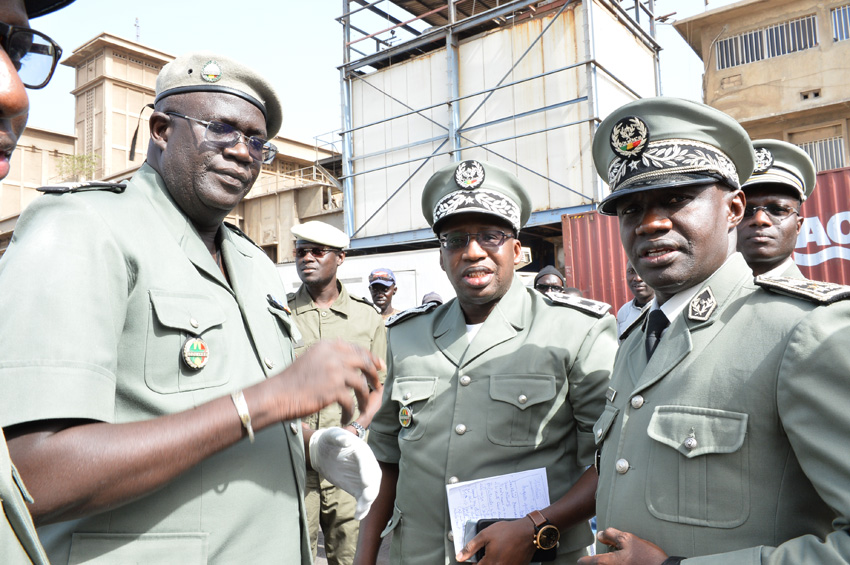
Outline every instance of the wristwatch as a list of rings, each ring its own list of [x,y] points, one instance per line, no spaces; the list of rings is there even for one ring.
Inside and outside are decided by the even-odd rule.
[[[348,425],[354,428],[357,437],[361,439],[365,439],[367,429],[362,426],[362,425],[355,421],[351,421]]]
[[[543,550],[549,550],[555,547],[558,543],[560,537],[560,533],[557,527],[551,524],[540,511],[534,510],[526,516],[533,522],[535,529],[535,533],[533,539],[533,543],[536,548]]]

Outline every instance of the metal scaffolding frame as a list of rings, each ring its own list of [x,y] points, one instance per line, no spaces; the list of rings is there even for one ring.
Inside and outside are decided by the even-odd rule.
[[[593,27],[594,1],[606,8],[654,53],[656,92],[661,87],[658,60],[659,44],[655,41],[654,0],[633,0],[633,7],[623,8],[618,0],[510,0],[474,14],[458,20],[458,5],[467,0],[421,0],[422,14],[405,19],[394,16],[377,6],[381,4],[397,5],[393,0],[343,0],[343,15],[337,19],[343,26],[343,64],[339,67],[343,114],[342,145],[342,176],[345,228],[352,241],[351,248],[376,247],[434,239],[430,230],[417,230],[357,238],[357,234],[391,201],[432,158],[449,154],[454,161],[460,161],[463,149],[481,148],[552,184],[595,202],[602,197],[602,184],[598,182],[594,195],[584,194],[487,147],[505,141],[587,123],[598,124],[597,74],[602,74],[638,98],[635,91],[596,60]],[[473,32],[486,23],[492,29],[493,23],[511,25],[519,17],[531,15],[545,7],[555,14],[497,84],[464,96],[460,95],[458,50],[460,37]],[[369,69],[379,69],[434,45],[446,50],[449,86],[448,100],[415,109],[369,82]],[[498,90],[570,70],[584,66],[586,74],[586,95],[533,109],[523,113],[467,127],[468,123]],[[584,60],[563,67],[507,82],[518,65],[547,32],[565,9],[576,4],[583,5]],[[439,127],[445,134],[362,155],[354,155],[353,133],[412,115],[418,115]],[[415,169],[363,223],[355,229],[353,177],[420,161]],[[578,103],[588,104],[588,118],[475,144],[463,133]],[[352,85],[358,80],[401,106],[405,111],[380,120],[354,127],[352,112]],[[435,142],[440,144],[429,155],[385,164],[381,167],[354,172],[354,163],[368,158]],[[529,226],[558,222],[562,213],[580,213],[593,209],[595,204],[534,212]],[[394,24],[372,33],[351,24],[351,17],[366,10]],[[420,30],[410,25],[446,11],[447,25]],[[484,96],[464,122],[460,122],[460,101]],[[425,112],[441,106],[448,107],[449,122],[445,124],[428,117]],[[390,37],[381,38],[390,32],[394,38],[396,30],[404,30],[409,37],[406,41],[393,44]],[[375,41],[375,53],[366,53],[353,47],[367,40]],[[640,22],[643,13],[646,27]]]

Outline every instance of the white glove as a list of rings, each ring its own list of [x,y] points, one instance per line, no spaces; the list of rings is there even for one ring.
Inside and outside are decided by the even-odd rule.
[[[309,453],[312,467],[322,476],[336,486],[344,490],[356,498],[355,519],[360,520],[365,517],[379,492],[382,473],[379,465],[370,447],[363,440],[339,427],[317,429],[309,440]]]

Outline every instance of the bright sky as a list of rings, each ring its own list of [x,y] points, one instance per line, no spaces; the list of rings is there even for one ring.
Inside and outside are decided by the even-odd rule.
[[[335,19],[343,12],[343,0],[274,0],[260,3],[225,0],[79,0],[59,12],[31,21],[32,27],[47,34],[62,46],[66,55],[104,31],[131,40],[136,40],[136,18],[139,22],[139,39],[142,44],[175,56],[191,50],[212,50],[249,64],[267,75],[283,99],[284,121],[281,135],[305,141],[341,128],[339,74],[336,67],[342,63],[342,27]],[[701,100],[702,63],[671,25],[658,25],[658,39],[662,46],[662,88],[664,94]],[[73,134],[74,99],[70,93],[74,86],[74,70],[60,65],[50,84],[43,91],[30,91],[31,109],[30,126]],[[670,21],[705,11],[705,0],[656,0],[656,15],[678,12]],[[710,0],[709,9],[729,4],[733,0]],[[369,31],[376,31],[390,26],[378,21]]]

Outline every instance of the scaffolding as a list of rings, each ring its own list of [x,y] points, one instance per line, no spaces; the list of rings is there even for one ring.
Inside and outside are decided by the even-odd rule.
[[[560,225],[562,214],[591,211],[607,190],[593,172],[589,145],[597,124],[607,113],[626,101],[659,93],[658,47],[655,37],[654,0],[376,0],[343,0],[343,63],[340,67],[343,126],[341,142],[345,229],[352,238],[352,248],[372,248],[431,240],[433,235],[418,210],[419,195],[426,179],[438,168],[450,162],[473,158],[490,161],[515,172],[531,192],[536,205],[528,227]]]

